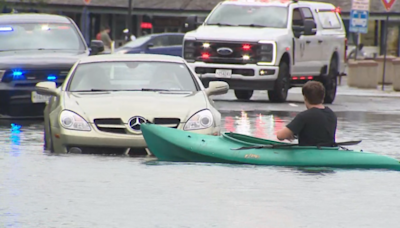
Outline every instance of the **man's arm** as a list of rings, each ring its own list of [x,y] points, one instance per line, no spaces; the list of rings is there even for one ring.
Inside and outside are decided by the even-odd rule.
[[[292,131],[289,128],[285,127],[284,128],[277,132],[277,138],[282,141],[283,140],[292,140],[294,139],[294,135]]]
[[[282,141],[283,140],[292,140],[294,139],[294,135],[298,135],[305,125],[305,123],[301,115],[302,114],[298,114],[286,127],[282,129],[277,132],[277,138]]]

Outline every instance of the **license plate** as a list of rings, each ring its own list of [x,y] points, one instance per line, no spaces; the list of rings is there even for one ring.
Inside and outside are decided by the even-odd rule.
[[[31,94],[31,99],[32,103],[44,103],[48,101],[50,97],[50,96],[43,95],[36,93],[38,92],[33,91]]]
[[[225,78],[230,78],[232,75],[232,70],[218,69],[216,71],[216,77]]]

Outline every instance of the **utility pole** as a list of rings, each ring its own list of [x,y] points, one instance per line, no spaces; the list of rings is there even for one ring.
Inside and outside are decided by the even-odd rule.
[[[128,9],[127,25],[127,29],[129,30],[129,34],[128,32],[129,37],[133,34],[132,27],[132,18],[133,4],[133,0],[129,0]]]

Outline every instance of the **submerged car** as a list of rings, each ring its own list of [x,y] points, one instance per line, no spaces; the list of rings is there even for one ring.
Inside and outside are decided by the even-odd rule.
[[[36,89],[39,94],[50,96],[44,112],[45,130],[45,148],[53,152],[117,154],[127,153],[132,154],[149,154],[147,147],[141,132],[141,124],[149,123],[196,132],[203,134],[218,135],[220,131],[221,114],[217,110],[209,96],[228,93],[229,85],[224,82],[212,82],[208,88],[204,88],[201,82],[183,59],[178,57],[164,55],[136,54],[134,55],[103,55],[86,57],[78,60],[69,73],[64,83],[57,88],[55,82],[41,82],[36,85]]]

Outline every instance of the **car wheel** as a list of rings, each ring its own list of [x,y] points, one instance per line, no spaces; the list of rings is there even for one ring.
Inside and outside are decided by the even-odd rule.
[[[337,71],[338,66],[337,61],[336,59],[332,59],[330,64],[328,76],[324,79],[323,83],[325,88],[325,94],[324,103],[328,104],[332,104],[335,99],[337,90],[337,81],[338,69]]]
[[[250,100],[253,94],[253,90],[235,90],[234,92],[237,99],[240,100]]]
[[[45,150],[49,150],[52,153],[54,153],[54,147],[52,138],[51,129],[51,125],[49,121],[48,126],[49,126],[48,133],[49,133],[47,136],[46,131],[45,129],[44,134],[44,139],[45,145],[44,143]]]
[[[285,62],[281,62],[279,66],[279,71],[277,80],[275,81],[274,90],[269,90],[268,93],[269,100],[272,102],[279,102],[279,103],[287,101],[288,91],[290,87],[290,73],[288,64]]]

